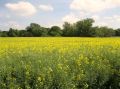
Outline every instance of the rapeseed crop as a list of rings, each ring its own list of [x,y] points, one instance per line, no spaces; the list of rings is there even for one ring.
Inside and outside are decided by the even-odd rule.
[[[0,38],[0,89],[119,89],[120,87],[120,38],[64,38],[60,37],[62,38]]]

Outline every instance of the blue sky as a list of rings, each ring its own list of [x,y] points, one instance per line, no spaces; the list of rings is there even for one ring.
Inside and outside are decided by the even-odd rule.
[[[7,30],[11,27],[20,29],[24,29],[27,26],[32,22],[34,22],[40,24],[41,26],[45,26],[49,27],[53,25],[63,26],[61,25],[66,21],[73,23],[79,20],[86,18],[94,18],[96,22],[95,23],[94,25],[107,26],[115,28],[120,28],[120,0],[0,0],[0,29]]]

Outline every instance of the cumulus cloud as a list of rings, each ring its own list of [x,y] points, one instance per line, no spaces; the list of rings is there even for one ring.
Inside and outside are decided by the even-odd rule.
[[[107,26],[115,28],[119,28],[120,20],[120,16],[119,15],[107,16],[101,17],[103,16],[96,15],[92,15],[94,16],[90,16],[95,20],[94,26]],[[102,18],[102,19],[101,20],[101,18]]]
[[[7,8],[21,16],[31,16],[36,13],[37,10],[36,9],[31,3],[24,1],[20,1],[17,3],[8,3],[5,5]]]
[[[99,20],[100,18],[101,17],[97,15],[94,15],[90,17],[93,18],[95,20]]]
[[[115,21],[119,21],[120,23],[120,16],[118,15],[115,15],[111,16],[105,17],[106,20],[111,20],[111,22]]]
[[[46,12],[50,11],[53,11],[55,9],[50,5],[39,5],[39,9],[43,11],[48,11]]]
[[[109,26],[111,25],[103,20],[100,21],[96,21],[93,25],[94,26],[107,26],[111,27],[113,25]]]
[[[69,22],[73,23],[77,21],[78,19],[78,17],[73,13],[71,13],[67,15],[62,18],[62,21],[65,22]]]
[[[107,26],[115,28],[119,28],[120,21],[120,17],[119,15],[115,15],[107,16],[109,15],[102,16],[101,17],[99,13],[102,13],[102,11],[106,11],[111,9],[115,9],[120,7],[120,0],[73,0],[71,4],[70,5],[71,10],[75,10],[75,12],[82,12],[87,13],[90,15],[86,15],[82,14],[85,15],[81,18],[93,18],[95,21],[94,26]],[[81,16],[79,15],[74,13],[74,15],[72,17],[77,17],[77,18]],[[70,16],[66,18],[70,19],[71,18],[71,15],[70,14],[66,16]]]
[[[89,12],[97,12],[109,9],[113,8],[120,7],[120,0],[73,0],[71,4],[70,3],[70,8],[74,10],[79,10]]]
[[[66,15],[62,18],[63,23],[64,22],[68,21],[66,22],[74,23],[78,21],[87,17],[88,15],[88,13],[81,12],[79,13],[74,13],[72,12]]]

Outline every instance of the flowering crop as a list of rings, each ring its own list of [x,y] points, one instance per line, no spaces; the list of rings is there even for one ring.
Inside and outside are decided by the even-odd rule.
[[[60,37],[62,38],[0,38],[0,89],[119,89],[120,85],[120,38],[64,38]]]

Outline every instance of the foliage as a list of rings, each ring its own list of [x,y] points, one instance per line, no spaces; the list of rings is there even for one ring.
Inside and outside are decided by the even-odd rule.
[[[115,36],[115,32],[112,28],[104,27],[95,27],[93,31],[94,31],[94,32],[93,36],[100,37],[110,37]]]
[[[1,31],[0,33],[0,37],[8,37],[8,31]]]
[[[58,26],[52,26],[51,28],[41,27],[39,24],[35,23],[31,23],[30,26],[27,26],[26,29],[22,30],[19,30],[11,28],[10,27],[9,31],[0,31],[0,37],[48,37],[48,36],[52,37],[50,36],[55,37],[59,36],[68,37],[105,37],[120,36],[120,29],[115,30],[115,29],[107,27],[108,26],[100,27],[93,27],[94,20],[90,18],[86,18],[88,19],[85,19],[78,21],[77,22],[72,24],[69,22],[65,22],[63,25],[63,29],[62,29]]]
[[[76,31],[78,37],[79,36],[82,37],[80,36],[85,37],[89,37],[90,35],[90,30],[92,27],[92,25],[94,21],[93,19],[84,19],[86,20],[78,21],[76,24],[76,29],[77,33]]]
[[[0,38],[0,70],[0,89],[119,89],[120,87],[120,39],[118,38]]]
[[[120,28],[118,29],[117,29],[115,33],[116,33],[116,36],[120,36]]]
[[[9,32],[8,30],[8,35],[11,37],[15,37],[19,36],[19,34],[18,30],[17,30],[10,28]]]
[[[30,26],[29,26],[26,28],[28,32],[30,32],[33,36],[38,37],[42,35],[41,25],[40,27],[40,25],[35,23],[31,23]]]
[[[61,36],[62,35],[62,31],[60,27],[56,26],[55,26],[51,27],[51,28],[48,33],[49,33],[50,36]]]
[[[67,22],[66,21],[63,25],[63,36],[68,37],[73,37],[76,35],[75,31],[76,33],[75,29],[75,26],[74,25]]]

